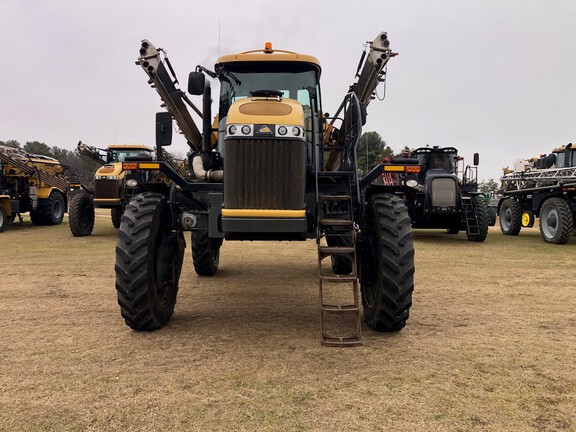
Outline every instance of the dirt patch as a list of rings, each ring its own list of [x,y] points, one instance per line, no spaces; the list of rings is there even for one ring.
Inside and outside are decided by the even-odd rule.
[[[469,243],[463,234],[455,236],[433,231],[416,231],[416,289],[409,324],[399,334],[380,334],[364,328],[364,347],[343,349],[322,347],[319,342],[319,314],[317,307],[316,253],[314,243],[258,242],[224,243],[221,256],[221,271],[213,278],[200,278],[194,274],[189,246],[174,318],[162,331],[135,333],[121,319],[114,286],[114,252],[116,232],[107,217],[98,217],[93,237],[73,238],[66,223],[55,227],[13,226],[0,235],[3,275],[0,293],[0,429],[7,430],[403,430],[431,431],[576,430],[576,373],[573,365],[576,352],[576,284],[573,267],[576,244],[561,246],[544,244],[536,229],[524,230],[518,238],[505,237],[493,228],[485,244]]]

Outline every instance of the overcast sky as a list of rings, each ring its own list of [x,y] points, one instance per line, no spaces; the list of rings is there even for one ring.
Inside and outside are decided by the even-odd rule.
[[[146,74],[134,64],[142,38],[168,50],[169,58],[185,88],[187,74],[199,64],[212,68],[218,56],[262,47],[269,40],[275,47],[317,56],[322,65],[323,110],[334,114],[353,78],[364,43],[375,38],[381,30],[388,32],[392,49],[400,54],[389,62],[386,100],[370,103],[365,131],[378,131],[393,149],[428,145],[455,146],[470,163],[474,152],[480,152],[479,178],[499,178],[502,166],[512,166],[514,159],[534,156],[576,139],[576,0],[483,0],[323,1],[221,0],[216,2],[140,0],[136,2],[69,0],[0,0],[1,34],[4,48],[0,71],[0,140],[38,141],[72,150],[79,140],[102,148],[111,143],[154,144],[154,114],[161,109],[158,95],[148,86]],[[172,149],[183,153],[187,148],[181,138]]]

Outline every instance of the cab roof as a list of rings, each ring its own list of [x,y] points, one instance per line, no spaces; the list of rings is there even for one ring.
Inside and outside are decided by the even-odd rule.
[[[247,62],[276,61],[281,62],[298,62],[309,63],[321,70],[320,62],[315,57],[290,51],[273,49],[271,43],[267,42],[264,49],[260,50],[254,50],[242,52],[238,54],[226,55],[222,56],[217,60],[217,64],[224,63]]]
[[[144,145],[138,144],[113,144],[108,146],[108,149],[120,150],[133,149],[140,150],[153,151],[154,149],[150,147]]]

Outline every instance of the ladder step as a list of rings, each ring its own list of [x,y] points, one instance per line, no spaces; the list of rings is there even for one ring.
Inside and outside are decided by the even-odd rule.
[[[352,171],[321,171],[317,172],[318,177],[334,178],[343,177],[354,177],[354,172]]]
[[[352,220],[344,219],[319,219],[318,223],[321,225],[327,226],[331,225],[336,226],[349,226],[353,225],[353,221]]]
[[[321,201],[343,201],[350,200],[352,197],[349,195],[338,195],[322,194],[318,196]]]
[[[335,313],[339,314],[348,313],[357,313],[360,311],[359,307],[353,304],[347,305],[322,304],[321,306],[321,310],[328,313]]]
[[[323,281],[334,283],[351,283],[357,281],[357,276],[353,274],[342,275],[330,274],[320,274],[320,279]]]
[[[321,340],[321,344],[326,346],[343,347],[351,347],[363,345],[361,339],[359,336],[341,337],[334,337],[324,334],[323,333]]]
[[[355,252],[355,248],[353,247],[341,246],[319,246],[318,249],[319,253],[326,255],[346,255],[351,254]]]

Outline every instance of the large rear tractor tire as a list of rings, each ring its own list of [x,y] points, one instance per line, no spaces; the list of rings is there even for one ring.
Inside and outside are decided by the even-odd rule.
[[[5,210],[3,206],[1,204],[0,207],[0,232],[1,232],[5,231],[9,223],[9,220]]]
[[[499,215],[500,227],[503,234],[506,235],[516,236],[520,233],[522,224],[521,222],[522,214],[522,210],[519,202],[512,198],[508,198],[501,202]]]
[[[192,254],[193,262],[196,273],[200,276],[211,276],[215,275],[218,269],[219,261],[220,248],[222,244],[222,239],[211,239],[208,235],[208,231],[202,230],[204,231],[194,231],[192,234]]]
[[[488,205],[485,199],[481,196],[476,195],[472,197],[475,209],[478,228],[478,233],[467,233],[468,240],[476,242],[484,242],[487,236],[490,223],[490,210]]]
[[[126,207],[119,230],[116,251],[116,289],[122,316],[128,326],[135,330],[148,331],[162,328],[171,318],[175,307],[179,280],[184,255],[185,243],[182,232],[178,231],[174,233],[170,227],[171,215],[165,195],[149,192],[134,196]]]
[[[70,202],[69,215],[69,226],[73,236],[79,237],[91,235],[94,227],[95,219],[95,214],[93,201],[88,192],[83,190],[75,194]]]
[[[34,225],[60,225],[63,219],[65,212],[65,203],[63,195],[58,190],[53,190],[50,194],[48,198],[40,199],[39,198],[36,210],[29,211],[31,220]]]
[[[115,207],[111,209],[111,218],[113,226],[117,229],[120,227],[121,221],[122,216],[124,209],[123,207]]]
[[[391,332],[401,330],[405,325],[409,317],[409,310],[412,304],[412,293],[414,289],[414,249],[411,222],[407,208],[401,198],[388,194],[377,194],[370,198],[359,241],[360,271],[360,279],[365,322],[374,330]]]
[[[568,203],[561,198],[550,198],[545,201],[540,212],[539,223],[541,235],[545,242],[556,244],[566,244],[572,236],[574,229],[574,221],[572,211]]]

